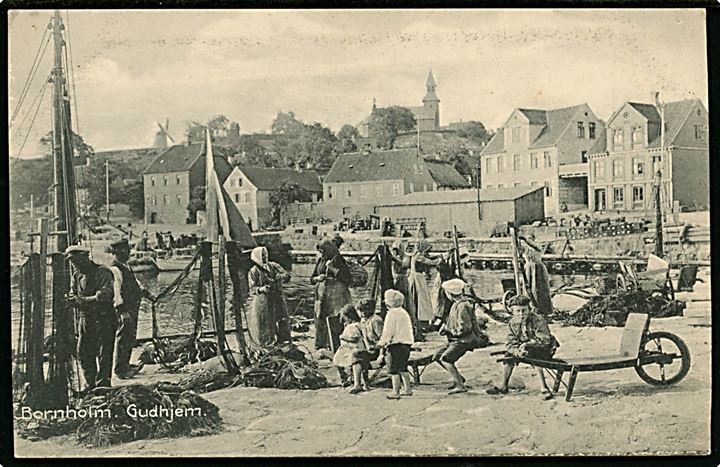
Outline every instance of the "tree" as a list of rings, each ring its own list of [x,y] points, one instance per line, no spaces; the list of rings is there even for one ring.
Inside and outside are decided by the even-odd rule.
[[[205,200],[205,195],[206,193],[205,186],[197,186],[192,191],[189,203],[186,208],[188,211],[188,216],[187,223],[195,223],[197,220],[197,212],[206,209]]]
[[[409,131],[415,128],[416,122],[412,111],[405,107],[394,106],[386,108],[378,108],[373,111],[369,124],[370,130],[370,135],[374,140],[377,147],[385,149],[392,149],[395,141],[399,133],[405,131]]]
[[[281,223],[281,214],[283,207],[290,203],[297,201],[306,201],[310,199],[310,193],[304,188],[296,183],[288,181],[283,181],[278,188],[271,192],[269,198],[272,209],[272,224],[278,227]]]
[[[11,169],[9,174],[11,205],[13,209],[29,206],[31,194],[34,199],[35,207],[50,203],[52,198],[47,195],[53,183],[53,159],[45,158],[38,159],[19,160],[9,165]]]
[[[272,132],[276,135],[275,144],[282,161],[281,165],[288,167],[301,166],[321,167],[326,168],[331,167],[336,157],[337,136],[328,128],[323,126],[319,123],[307,124],[296,118],[293,112],[279,113],[272,125]]]
[[[130,212],[136,217],[142,217],[144,214],[144,199],[143,182],[136,181],[122,186],[118,191],[118,199],[122,200],[123,203],[128,205]]]
[[[357,150],[356,140],[359,136],[358,130],[353,126],[347,124],[342,127],[338,133],[337,137],[339,141],[337,147],[337,153],[344,153],[353,152]]]
[[[491,138],[492,134],[488,132],[482,123],[478,121],[474,121],[466,123],[468,124],[458,131],[458,136],[468,138],[472,142],[477,145],[481,145],[488,142]]]
[[[84,164],[88,157],[92,158],[94,151],[93,147],[86,143],[82,137],[76,133],[72,132],[72,138],[74,157],[75,155],[75,165]],[[45,157],[52,158],[53,152],[52,153],[53,145],[53,134],[51,130],[44,136],[39,141]]]
[[[291,111],[286,113],[279,112],[271,125],[271,133],[277,135],[283,135],[290,138],[299,137],[302,133],[306,125],[300,120],[296,118],[294,112]]]

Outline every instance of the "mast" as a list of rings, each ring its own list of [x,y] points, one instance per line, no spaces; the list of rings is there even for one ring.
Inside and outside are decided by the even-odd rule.
[[[110,213],[109,190],[109,160],[106,160],[105,164],[106,188],[105,192],[106,196],[106,217],[108,224],[110,220]]]
[[[51,79],[53,84],[53,120],[54,202],[54,213],[55,231],[64,233],[56,236],[56,250],[62,252],[71,244],[75,244],[76,234],[76,208],[72,142],[72,132],[70,122],[70,108],[63,68],[63,47],[65,43],[62,36],[64,28],[60,16],[59,10],[55,10],[51,25],[54,48],[54,66]]]

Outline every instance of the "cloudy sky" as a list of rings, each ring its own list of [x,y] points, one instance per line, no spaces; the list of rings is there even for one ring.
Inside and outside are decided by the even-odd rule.
[[[664,101],[698,97],[707,105],[705,16],[702,10],[645,10],[524,10],[244,11],[213,10],[159,11],[68,11],[61,11],[68,30],[74,67],[79,131],[96,150],[151,146],[157,122],[170,119],[170,135],[182,140],[187,121],[204,121],[220,113],[240,123],[242,132],[268,131],[276,112],[292,110],[306,122],[318,121],[336,131],[345,123],[356,124],[368,114],[374,97],[380,105],[420,105],[429,68],[437,79],[442,124],[462,120],[479,120],[492,129],[499,127],[514,107],[553,108],[588,102],[599,117],[605,119],[625,100],[649,102],[653,91],[660,90]],[[9,13],[10,115],[14,110],[52,11],[18,11]],[[27,130],[35,108],[30,107],[51,67],[52,52],[49,48],[10,132],[12,154],[16,154],[27,134],[23,158],[39,154],[37,140],[49,127],[49,92],[45,94],[32,131]]]

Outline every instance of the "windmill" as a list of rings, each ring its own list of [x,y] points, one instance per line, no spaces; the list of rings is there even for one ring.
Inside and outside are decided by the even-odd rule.
[[[168,131],[169,125],[169,121],[167,118],[164,127],[159,121],[157,124],[160,130],[156,133],[154,141],[154,147],[164,149],[168,147],[168,139],[174,143],[175,141],[169,133]]]

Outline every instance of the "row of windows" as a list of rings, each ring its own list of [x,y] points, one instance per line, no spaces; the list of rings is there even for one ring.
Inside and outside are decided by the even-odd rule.
[[[621,179],[624,175],[624,159],[618,158],[612,160],[612,179]],[[637,176],[645,174],[645,164],[641,157],[632,157],[632,170],[633,176]],[[605,180],[605,160],[596,160],[594,163],[594,179],[599,180]],[[652,160],[653,166],[653,174],[661,169],[661,156],[653,156]]]
[[[156,195],[147,195],[147,199],[150,204],[154,206],[158,205],[158,199]],[[183,201],[183,194],[177,194],[175,199],[177,205],[182,205]],[[163,205],[170,205],[170,195],[163,195]]]
[[[170,179],[168,176],[164,176],[163,179],[163,185],[167,187],[170,183]],[[176,175],[175,178],[175,183],[176,185],[180,185],[182,183],[182,179],[180,175]],[[151,185],[152,187],[156,186],[156,177],[152,176],[150,179]]]
[[[631,139],[633,147],[642,146],[644,143],[644,132],[642,126],[636,126],[631,129]],[[613,133],[613,144],[614,148],[618,149],[622,149],[624,144],[624,129],[614,129],[612,135]]]
[[[588,139],[596,139],[596,122],[588,122]],[[585,126],[584,122],[580,121],[577,124],[577,133],[578,139],[585,139]]]
[[[402,194],[401,183],[393,183],[391,186],[391,196],[399,196]],[[366,185],[359,185],[357,188],[357,196],[360,198],[368,198],[368,191]],[[341,189],[344,197],[348,199],[353,197],[353,186],[346,186]],[[328,199],[337,199],[337,186],[330,186],[328,189]],[[374,192],[375,197],[378,198],[384,196],[383,185],[375,185]],[[414,193],[415,189],[414,183],[409,183],[409,191]],[[423,184],[423,191],[428,191],[428,187],[427,184]]]
[[[250,202],[250,198],[251,194],[252,193],[248,192],[241,194],[245,196],[243,196],[242,197],[240,193],[235,193],[234,197],[236,205],[237,204],[249,204]]]
[[[531,169],[548,168],[553,166],[552,158],[549,151],[542,152],[542,159],[539,153],[535,152],[529,154],[529,165]],[[496,157],[487,157],[485,160],[485,173],[488,174],[494,171],[497,173],[501,173],[505,171],[506,165],[505,156],[498,156]],[[523,157],[519,154],[514,154],[512,157],[512,171],[519,171],[523,169]]]
[[[614,209],[625,209],[625,187],[613,187],[612,191],[613,195],[612,201]],[[644,186],[632,186],[632,202],[634,207],[639,207],[643,205],[645,199],[644,196]],[[597,205],[595,208],[600,210],[607,209],[605,197],[605,189],[596,189],[596,201]]]

